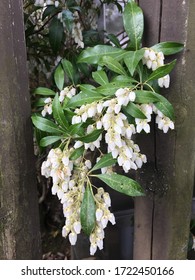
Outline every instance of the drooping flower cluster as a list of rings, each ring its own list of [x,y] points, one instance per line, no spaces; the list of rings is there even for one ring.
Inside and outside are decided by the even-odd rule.
[[[81,157],[74,161],[70,159],[70,155],[74,150],[74,148],[66,148],[62,152],[61,148],[51,149],[47,157],[47,160],[42,163],[41,174],[47,178],[52,177],[52,194],[57,196],[63,206],[63,212],[65,219],[65,224],[62,230],[62,237],[69,237],[70,244],[75,246],[77,239],[77,235],[80,234],[82,228],[80,218],[80,211],[87,180],[87,174],[92,166],[90,160],[85,160]],[[98,188],[97,194],[95,194],[96,214],[96,225],[90,236],[91,245],[90,250],[91,255],[93,255],[97,249],[97,247],[101,250],[103,247],[104,229],[109,221],[113,224],[115,224],[115,220],[114,215],[110,212],[109,207],[111,206],[111,202],[109,194],[105,192],[103,188]]]
[[[145,51],[143,59],[142,58],[143,64],[145,64],[146,65],[148,69],[152,69],[152,71],[154,71],[158,68],[164,65],[164,54],[161,52],[156,52],[152,49],[150,48],[146,48]],[[163,87],[168,88],[170,84],[170,75],[168,74],[163,77],[158,79],[158,83],[161,88]]]
[[[91,242],[90,251],[90,255],[94,255],[98,247],[101,251],[103,249],[104,229],[107,225],[109,220],[114,226],[115,222],[115,218],[112,212],[110,212],[109,208],[111,205],[111,200],[109,194],[110,193],[105,192],[103,188],[98,188],[98,190],[96,194],[95,193],[96,209],[96,226],[93,232],[91,233],[90,238],[90,244]]]

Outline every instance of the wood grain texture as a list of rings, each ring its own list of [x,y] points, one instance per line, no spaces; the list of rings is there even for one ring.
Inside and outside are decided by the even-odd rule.
[[[152,131],[153,141],[146,143],[148,151],[154,146],[154,157],[149,156],[149,162],[143,170],[138,174],[138,178],[146,189],[148,185],[152,186],[153,194],[147,195],[146,198],[136,199],[135,214],[135,234],[134,259],[186,259],[191,211],[192,192],[194,183],[195,143],[195,129],[194,125],[195,119],[194,111],[195,103],[194,73],[195,55],[195,35],[193,31],[195,22],[193,12],[195,9],[195,5],[194,1],[178,1],[174,0],[170,1],[166,0],[158,1],[140,1],[139,2],[147,17],[148,24],[147,28],[151,26],[152,34],[147,30],[145,42],[149,45],[153,45],[158,37],[160,41],[177,41],[185,44],[185,49],[181,54],[177,55],[177,66],[171,74],[171,86],[169,90],[162,92],[172,103],[176,112],[176,127],[174,131],[169,131],[167,135],[156,129]],[[143,247],[145,240],[151,243]],[[158,5],[158,13],[156,11]]]
[[[30,101],[28,87],[28,78],[26,64],[26,54],[24,36],[22,1],[8,0],[2,0],[0,3],[0,36],[1,40],[0,45],[0,66],[0,109],[0,187],[0,259],[40,259],[40,244],[38,206],[36,186],[35,165],[33,154],[32,131],[32,125],[30,119]]]

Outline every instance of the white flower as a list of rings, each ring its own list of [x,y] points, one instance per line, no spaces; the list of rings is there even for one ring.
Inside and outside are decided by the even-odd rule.
[[[54,2],[56,9],[58,7],[60,3],[58,2],[60,1],[55,1],[55,4]]]
[[[95,244],[91,244],[90,247],[90,255],[94,255],[97,250],[97,245]]]
[[[36,6],[38,6],[43,7],[44,5],[44,0],[36,0],[34,4]]]
[[[78,221],[74,223],[73,226],[74,229],[77,235],[78,234],[81,232],[81,223]]]
[[[105,192],[103,195],[103,198],[107,206],[110,207],[111,205],[111,201],[109,193]]]
[[[96,211],[96,220],[99,221],[100,221],[103,215],[103,213],[102,209],[98,208]]]
[[[92,165],[91,161],[90,160],[86,160],[85,162],[85,166],[89,169],[91,169]]]
[[[69,235],[69,240],[71,244],[71,245],[75,245],[77,240],[77,234],[73,232],[72,231]]]
[[[51,115],[52,113],[52,99],[49,97],[45,99],[44,102],[46,104],[43,109],[41,113],[44,118],[46,115],[47,114]]]
[[[167,75],[163,77],[158,79],[158,84],[162,89],[162,87],[169,88],[170,82],[170,76],[168,73]]]
[[[151,132],[150,131],[150,127],[148,123],[147,119],[141,119],[135,118],[136,126],[137,124],[136,129],[137,133],[139,133],[143,130],[147,133]]]
[[[81,116],[75,116],[77,115],[73,116],[72,120],[72,124],[75,124],[83,122],[82,121]]]
[[[132,102],[134,102],[136,97],[136,95],[134,91],[131,91],[129,94],[129,100]]]
[[[113,214],[114,213],[110,213],[108,218],[109,220],[112,224],[112,225],[116,224],[115,217]]]
[[[156,122],[158,125],[158,127],[161,131],[162,129],[164,133],[167,133],[168,132],[169,128],[173,130],[174,129],[174,125],[173,121],[172,121],[167,117],[166,116],[160,117],[159,114],[156,118]]]

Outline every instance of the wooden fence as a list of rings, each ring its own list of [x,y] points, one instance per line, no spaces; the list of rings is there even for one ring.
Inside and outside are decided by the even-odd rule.
[[[195,1],[191,0],[139,0],[139,4],[143,9],[145,16],[145,35],[144,44],[151,46],[157,42],[170,41],[177,41],[185,44],[185,49],[178,57],[177,65],[171,76],[171,88],[165,92],[167,98],[173,103],[176,113],[176,127],[174,131],[169,132],[165,135],[154,127],[151,135],[145,137],[144,142],[140,138],[140,144],[147,155],[150,155],[147,166],[138,174],[138,178],[141,183],[147,190],[147,196],[144,198],[137,198],[135,205],[134,259],[185,259],[186,257],[189,232],[189,226],[191,213],[192,193],[194,181],[195,145],[195,109],[195,73],[194,69],[195,61],[195,19],[194,15],[195,9]]]

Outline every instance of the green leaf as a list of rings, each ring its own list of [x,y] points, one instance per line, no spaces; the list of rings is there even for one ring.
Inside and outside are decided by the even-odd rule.
[[[84,232],[86,234],[89,236],[95,227],[96,223],[96,219],[95,215],[96,211],[96,207],[92,191],[91,187],[88,184],[86,188],[81,206],[81,210],[80,215],[81,225]]]
[[[72,12],[68,9],[64,9],[62,12],[62,19],[65,24],[66,27],[69,32],[73,31],[72,30],[73,23],[74,21],[74,17]]]
[[[103,131],[103,129],[96,129],[90,133],[86,135],[81,137],[77,137],[75,140],[77,140],[81,141],[85,143],[90,143],[96,141]]]
[[[123,58],[123,57],[126,53],[126,51],[121,49],[110,46],[102,45],[97,45],[97,46],[89,48],[88,48],[80,53],[78,60],[78,63],[81,63],[98,64],[99,60],[104,56],[109,56],[113,58],[118,61],[119,60]]]
[[[55,83],[59,90],[62,90],[64,87],[64,72],[61,65],[59,64],[56,69],[54,73],[54,77]]]
[[[160,101],[161,102],[158,102],[154,103],[155,107],[160,111],[166,116],[172,120],[173,121],[175,120],[174,109],[171,103],[164,97],[163,96],[156,93],[156,96],[157,94]]]
[[[117,84],[116,83],[120,84],[121,83],[126,84],[126,86],[130,86],[132,83],[137,83],[139,82],[134,79],[128,76],[120,75],[118,75],[112,79],[112,83],[113,83]]]
[[[100,71],[92,72],[92,76],[95,81],[99,84],[101,85],[105,85],[105,84],[109,83],[109,82],[106,72],[102,70],[98,70]]]
[[[151,91],[141,90],[137,90],[136,92],[135,90],[136,96],[135,103],[139,103],[144,104],[156,102],[160,101],[159,96],[161,96]]]
[[[47,6],[47,7],[44,11],[42,16],[42,20],[44,20],[47,16],[51,16],[55,14],[58,10],[54,5],[49,5],[51,6]]]
[[[84,105],[85,104],[89,104],[95,101],[98,101],[102,99],[103,98],[102,95],[96,92],[94,94],[81,92],[80,93],[71,98],[68,102],[66,106],[70,108],[73,108]]]
[[[107,36],[111,43],[112,42],[116,47],[120,48],[120,44],[119,40],[116,35],[112,34],[108,34]]]
[[[42,138],[40,141],[40,145],[41,147],[45,147],[54,143],[62,139],[64,137],[62,136],[49,136]]]
[[[148,78],[146,82],[153,80],[158,79],[162,77],[163,77],[171,72],[174,67],[176,63],[176,60],[172,61],[172,62],[158,68],[154,71],[152,73]]]
[[[132,76],[134,75],[134,72],[139,62],[143,57],[145,50],[143,49],[136,51],[129,51],[126,56],[125,55],[124,61],[129,71]]]
[[[74,124],[69,127],[69,134],[72,136],[77,135],[81,136],[79,135],[83,136],[84,132],[84,128],[83,130],[82,125],[84,123],[77,123],[79,124]]]
[[[80,86],[80,90],[84,93],[90,94],[94,95],[96,92],[95,91],[96,89],[93,85],[89,84],[81,84]]]
[[[71,62],[66,59],[63,59],[61,62],[64,70],[67,75],[74,85],[75,79],[74,80],[75,73],[74,68]]]
[[[49,41],[53,51],[56,54],[59,50],[61,46],[62,41],[64,34],[64,29],[63,25],[60,21],[60,20],[55,17],[54,17],[51,22],[51,23],[49,27]]]
[[[147,118],[144,114],[137,106],[137,105],[131,102],[129,102],[129,104],[125,107],[123,107],[123,111],[126,113],[127,113],[132,116],[132,117],[141,119],[145,119]]]
[[[45,96],[55,96],[56,93],[52,90],[44,87],[39,87],[35,89],[34,94]]]
[[[151,47],[151,49],[152,49],[156,52],[163,52],[164,55],[170,55],[175,54],[183,50],[184,46],[183,44],[175,42],[171,42],[171,41],[169,42],[162,42]]]
[[[97,92],[105,96],[113,96],[116,91],[120,88],[126,87],[130,85],[129,83],[117,82],[112,82],[114,83],[109,83],[105,85],[101,86],[96,89]]]
[[[30,117],[32,118],[32,121],[35,126],[36,127],[42,131],[44,131],[50,133],[56,134],[58,134],[56,135],[61,134],[65,132],[61,129],[53,122],[44,118],[35,115],[35,116]]]
[[[81,147],[76,149],[75,149],[71,155],[70,156],[70,160],[75,160],[79,158],[79,157],[83,155],[84,151],[84,146]]]
[[[104,65],[109,69],[118,74],[123,75],[127,75],[126,71],[125,70],[120,63],[113,58],[109,56],[103,56],[101,60],[98,62],[102,65]]]
[[[91,170],[92,171],[102,168],[106,167],[111,166],[117,162],[117,160],[113,158],[111,153],[104,155],[93,167]]]
[[[64,112],[60,103],[58,94],[57,93],[52,103],[52,110],[54,118],[59,125],[64,129],[65,129],[66,132],[69,126],[68,123],[64,114]]]
[[[132,1],[131,2],[126,4],[123,15],[123,19],[124,27],[126,32],[129,37],[130,41],[130,45],[132,49],[137,50],[140,48],[140,44],[142,39],[144,26],[144,22],[143,13],[140,7],[138,7],[136,3]]]
[[[104,182],[113,189],[129,196],[143,196],[144,194],[143,190],[139,184],[135,181],[125,176],[112,173],[114,174],[101,174],[95,175],[93,176],[97,177]]]

